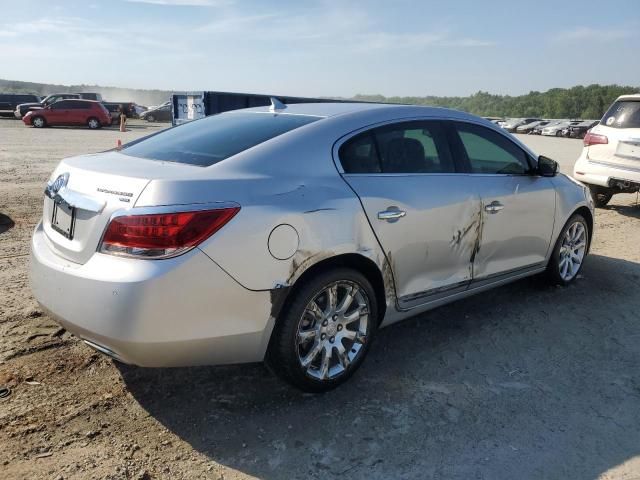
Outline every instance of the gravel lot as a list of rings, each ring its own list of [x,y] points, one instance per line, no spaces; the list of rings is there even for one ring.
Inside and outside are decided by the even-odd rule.
[[[302,394],[278,381],[261,365],[151,370],[122,366],[92,351],[60,328],[38,309],[28,287],[28,248],[30,234],[40,215],[43,185],[57,162],[65,156],[104,150],[163,127],[133,122],[129,131],[72,129],[32,129],[15,120],[0,119],[0,383],[12,387],[11,396],[0,400],[0,470],[4,479],[171,478],[415,478],[558,479],[640,478],[640,314],[640,210],[635,195],[615,196],[609,208],[597,211],[595,241],[580,279],[569,288],[551,287],[533,277],[441,308],[381,331],[361,371],[339,390],[320,396]],[[582,147],[578,140],[522,136],[538,152],[559,160],[568,174]]]

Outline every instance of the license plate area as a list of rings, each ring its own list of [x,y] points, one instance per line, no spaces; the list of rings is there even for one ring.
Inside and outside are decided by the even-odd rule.
[[[632,141],[620,141],[617,148],[616,155],[623,158],[634,160],[640,160],[640,142]]]
[[[74,230],[76,214],[75,210],[76,209],[65,204],[54,203],[51,225],[54,230],[61,234],[69,240],[73,239]]]

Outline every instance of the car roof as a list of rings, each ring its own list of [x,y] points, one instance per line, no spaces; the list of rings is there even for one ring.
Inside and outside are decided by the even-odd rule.
[[[473,118],[490,124],[490,122],[481,118],[461,111],[439,107],[377,103],[355,102],[325,102],[321,103],[307,103],[287,104],[285,109],[281,109],[275,110],[275,113],[282,114],[305,115],[326,118],[340,115],[370,112],[382,112],[387,111],[394,114],[422,116],[431,116],[435,117],[444,116],[451,118]],[[234,112],[251,112],[274,113],[271,107],[263,106],[237,110]]]
[[[616,101],[625,100],[631,100],[640,101],[640,93],[635,94],[623,95],[622,95],[618,97]]]
[[[61,100],[59,101],[81,102],[101,103],[103,103],[98,101],[89,99],[73,98],[70,98]]]

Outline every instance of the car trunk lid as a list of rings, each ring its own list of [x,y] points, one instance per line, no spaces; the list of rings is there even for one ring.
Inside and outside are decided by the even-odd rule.
[[[180,177],[179,171],[190,168],[174,164],[157,162],[123,155],[115,151],[70,158],[63,160],[56,169],[45,189],[43,216],[43,227],[50,246],[58,255],[74,263],[83,264],[97,251],[102,236],[113,213],[119,210],[132,208],[152,178],[163,178]]]

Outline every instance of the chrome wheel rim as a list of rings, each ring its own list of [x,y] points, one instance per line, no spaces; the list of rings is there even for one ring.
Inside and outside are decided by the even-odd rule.
[[[358,357],[367,341],[369,326],[370,305],[368,296],[362,287],[351,281],[339,281],[326,286],[307,304],[298,324],[296,339],[296,348],[300,365],[308,376],[318,380],[332,380],[343,374]]]
[[[89,120],[89,127],[93,129],[97,128],[98,124],[97,120],[95,120],[91,119],[93,120]]]
[[[34,126],[39,127],[43,126],[44,121],[40,118],[35,118],[33,121]]]
[[[580,222],[575,222],[565,231],[559,253],[559,274],[564,281],[568,281],[575,277],[579,270],[586,252],[587,240],[587,232],[585,226]]]

